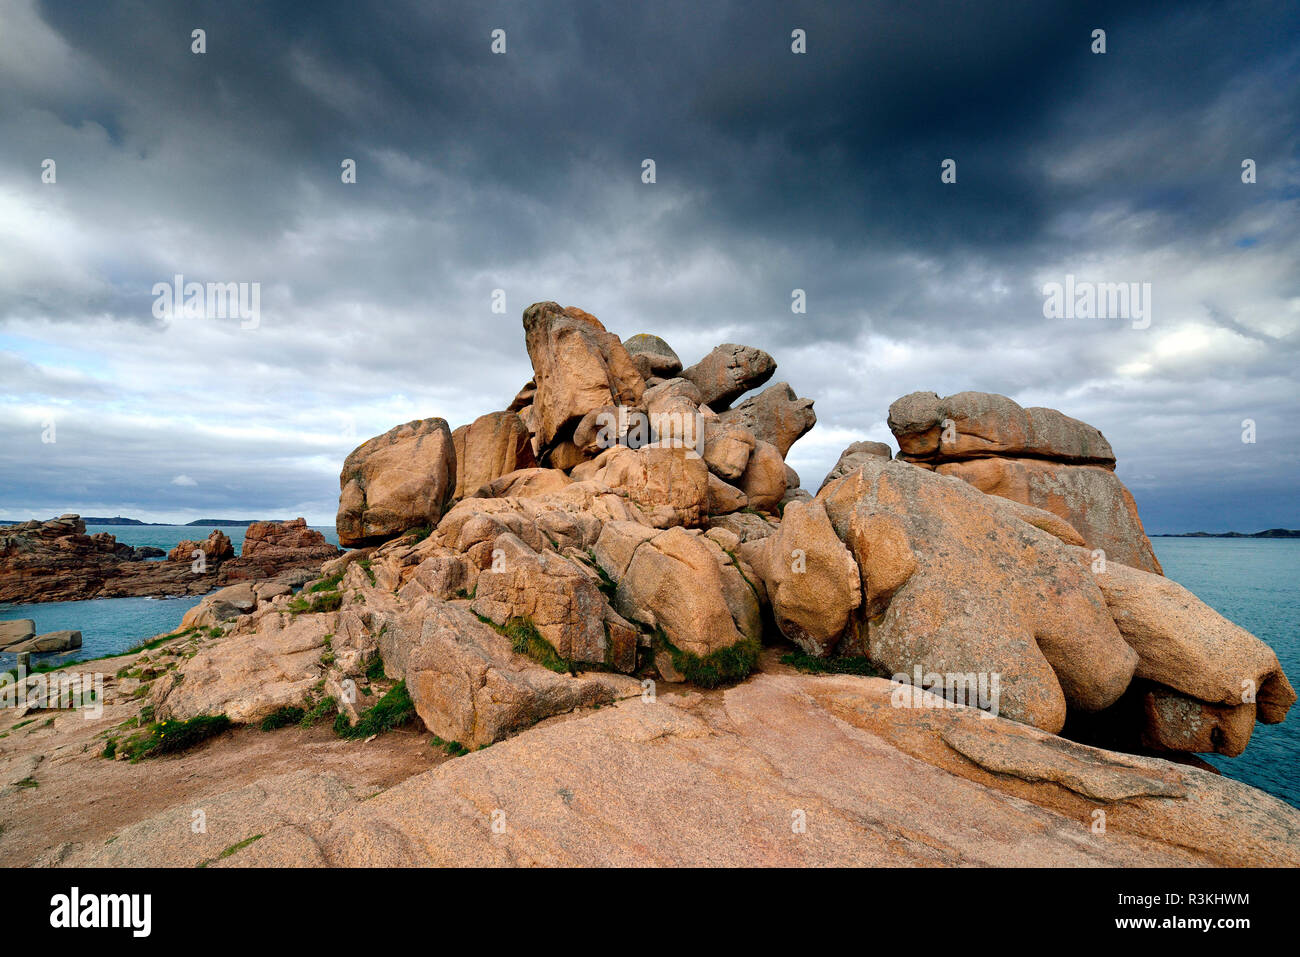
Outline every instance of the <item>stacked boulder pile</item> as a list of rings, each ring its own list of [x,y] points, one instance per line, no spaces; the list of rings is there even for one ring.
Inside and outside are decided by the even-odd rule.
[[[550,716],[646,693],[647,681],[711,687],[742,680],[765,660],[764,645],[796,646],[799,660],[904,678],[944,697],[991,684],[990,710],[1050,734],[1107,727],[1135,749],[1237,754],[1257,722],[1281,722],[1296,696],[1270,648],[1161,575],[1129,494],[1114,474],[1115,456],[1098,430],[1049,409],[1024,409],[1000,395],[913,393],[894,404],[888,417],[902,453],[876,442],[853,443],[813,496],[784,462],[788,451],[817,422],[811,403],[774,378],[777,363],[763,350],[725,343],[688,368],[658,336],[618,337],[583,310],[543,301],[524,310],[523,327],[534,376],[507,406],[453,430],[441,417],[410,421],[362,444],[343,463],[337,528],[348,553],[323,564],[319,579],[302,594],[262,600],[153,689],[159,715],[180,718],[219,712],[246,723],[329,696],[350,720],[375,701],[367,679],[380,661],[389,680],[403,680],[420,719],[438,737],[473,748],[498,740]]]
[[[1023,408],[1006,396],[968,391],[943,398],[931,393],[916,392],[899,399],[889,408],[889,424],[900,446],[900,458],[936,472],[960,478],[984,492],[1022,502],[1053,513],[1066,520],[1086,538],[1090,547],[1104,550],[1111,559],[1145,571],[1162,572],[1144,532],[1133,497],[1114,474],[1116,458],[1108,442],[1098,429],[1049,408]]]

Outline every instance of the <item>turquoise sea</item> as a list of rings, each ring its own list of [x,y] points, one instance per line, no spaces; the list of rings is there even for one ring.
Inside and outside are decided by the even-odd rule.
[[[1228,618],[1256,634],[1274,648],[1292,684],[1300,688],[1300,540],[1184,538],[1156,538],[1151,541],[1167,575]],[[136,598],[0,606],[0,619],[34,618],[38,633],[73,627],[83,632],[83,649],[66,656],[42,656],[52,663],[94,657],[123,650],[143,639],[172,630],[198,597],[159,600]],[[1238,758],[1206,757],[1226,775],[1249,783],[1300,807],[1300,705],[1283,725],[1257,725],[1249,748]],[[170,548],[183,538],[202,539],[211,531],[207,526],[96,526],[89,531],[109,531],[128,544]],[[222,528],[239,548],[244,528]],[[331,543],[338,544],[334,528],[318,528]],[[0,654],[0,668],[12,666],[13,657]]]
[[[1257,635],[1274,649],[1291,684],[1300,689],[1300,540],[1277,539],[1153,538],[1152,544],[1167,576],[1181,584],[1221,614]],[[1282,725],[1257,725],[1246,752],[1234,759],[1213,755],[1204,757],[1227,776],[1242,780],[1300,807],[1300,705],[1296,705]]]
[[[83,648],[64,655],[34,656],[34,660],[52,664],[97,657],[122,651],[144,639],[174,630],[185,612],[200,600],[200,595],[166,599],[138,598],[117,598],[80,601],[24,604],[0,604],[0,620],[26,618],[34,620],[37,634],[64,629],[81,630],[83,637]],[[135,546],[151,545],[168,551],[182,540],[202,540],[218,527],[231,539],[237,554],[241,551],[245,527],[201,526],[87,525],[87,533],[109,532],[120,542]],[[331,527],[315,527],[332,544],[338,545],[336,529]],[[0,653],[0,669],[12,667],[15,657]]]

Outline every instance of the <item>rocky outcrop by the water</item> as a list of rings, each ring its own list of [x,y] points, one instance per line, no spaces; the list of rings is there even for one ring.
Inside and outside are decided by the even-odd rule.
[[[319,563],[337,556],[340,550],[327,542],[323,534],[307,526],[304,517],[283,522],[253,522],[247,528],[239,557],[222,565],[220,579],[222,584],[270,579],[277,577],[292,569],[314,568]]]
[[[1005,397],[976,393],[906,395],[889,412],[901,455],[876,442],[851,444],[814,497],[798,487],[783,455],[816,422],[811,403],[780,382],[744,400],[743,395],[773,377],[777,362],[763,350],[727,343],[683,371],[674,351],[657,336],[633,336],[625,344],[583,310],[541,302],[524,310],[525,341],[536,375],[507,408],[454,430],[437,417],[408,423],[359,446],[342,468],[339,525],[344,540],[367,546],[327,565],[303,597],[265,595],[208,617],[227,622],[228,640],[180,667],[156,698],[161,713],[183,718],[218,709],[242,721],[256,721],[315,687],[347,688],[380,658],[389,679],[405,679],[424,725],[477,744],[498,740],[552,714],[636,692],[614,675],[710,687],[743,679],[754,670],[765,642],[788,641],[810,659],[881,673],[1054,734],[1126,739],[1135,751],[1240,753],[1256,721],[1280,722],[1296,696],[1269,647],[1160,576],[1129,494],[1113,475],[1114,452],[1097,429],[1050,409],[1024,409]],[[1005,475],[1017,469],[1046,469],[1053,479],[1019,485],[979,480],[985,469]]]
[[[942,398],[933,393],[916,392],[898,399],[889,409],[889,425],[900,445],[900,459],[967,481],[982,491],[1049,511],[1069,523],[1082,535],[1088,547],[1104,552],[1108,559],[1147,571],[1162,572],[1143,528],[1132,495],[1114,473],[1116,457],[1100,430],[1049,408],[1023,408],[1009,398],[991,393],[965,392]]]
[[[82,643],[82,635],[80,631],[72,630],[60,630],[36,635],[33,619],[19,619],[0,622],[0,652],[12,654],[61,652],[80,648]]]
[[[229,537],[214,529],[204,541],[181,541],[161,562],[141,560],[160,551],[153,548],[132,549],[107,533],[85,534],[87,528],[77,515],[69,514],[53,520],[28,522],[0,528],[0,602],[42,602],[117,597],[156,597],[203,594],[231,582],[271,578],[297,568],[318,567],[320,562],[339,553],[319,532],[306,528],[303,518],[284,523],[256,523],[250,525],[243,555],[236,557]]]
[[[37,654],[60,653],[77,649],[82,646],[82,633],[78,630],[60,630],[37,635],[33,635],[19,641],[8,644],[0,643],[0,651],[11,654],[33,653]]]
[[[323,563],[303,590],[236,586],[210,596],[187,616],[195,649],[153,684],[149,699],[162,719],[218,714],[252,725],[292,709],[336,711],[345,730],[400,679],[421,725],[458,753],[510,739],[341,813],[305,846],[288,833],[274,860],[364,864],[505,862],[464,828],[460,808],[518,797],[507,859],[515,863],[962,863],[1251,864],[1300,862],[1300,811],[1197,766],[1196,752],[1241,753],[1256,724],[1282,721],[1296,697],[1271,648],[1160,575],[1101,432],[1066,416],[982,394],[906,396],[890,413],[903,452],[865,441],[849,446],[815,496],[803,490],[782,455],[814,422],[811,404],[780,383],[744,399],[775,374],[776,361],[757,348],[725,344],[688,369],[659,337],[633,336],[623,343],[587,312],[542,302],[525,311],[526,341],[536,376],[505,409],[453,430],[436,417],[401,425],[352,452],[341,474],[340,533],[363,546]],[[977,481],[969,469],[1049,468],[1067,489],[1077,469],[1110,476],[1092,488],[1105,501]],[[801,849],[777,841],[763,807],[799,807],[815,792],[826,840]],[[548,796],[568,791],[603,797],[561,814]],[[680,790],[671,810],[643,797],[666,780]],[[1105,842],[1088,829],[1098,808],[1109,814]],[[632,844],[593,839],[596,833],[641,834]],[[789,666],[852,674],[797,676]]]
[[[205,540],[183,540],[167,552],[166,559],[171,562],[188,562],[202,558],[202,563],[216,565],[225,560],[234,557],[234,548],[229,537],[219,530],[213,530]]]

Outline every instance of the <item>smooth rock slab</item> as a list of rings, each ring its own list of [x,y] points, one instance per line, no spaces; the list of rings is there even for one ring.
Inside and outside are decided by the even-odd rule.
[[[8,646],[4,650],[8,653],[16,654],[23,653],[51,653],[68,651],[82,647],[82,633],[77,630],[61,630],[39,635],[16,644]]]
[[[1237,782],[1160,761],[1083,748],[1061,750],[1050,735],[963,709],[900,709],[890,706],[893,685],[881,679],[762,675],[724,693],[722,707],[706,706],[698,695],[660,695],[653,704],[634,698],[574,721],[539,728],[427,772],[342,813],[319,843],[332,865],[661,866],[970,866],[1294,865],[1300,862],[1300,811]],[[944,732],[998,769],[992,772],[945,744]],[[1107,833],[1092,834],[1092,809],[1107,808]],[[1058,778],[1093,793],[1087,797],[1057,783]],[[1005,741],[995,761],[992,743]],[[493,812],[504,828],[493,833]],[[794,829],[799,814],[806,830]]]
[[[35,627],[33,619],[18,619],[16,620],[0,621],[0,649],[4,649],[11,645],[26,641],[35,635]]]

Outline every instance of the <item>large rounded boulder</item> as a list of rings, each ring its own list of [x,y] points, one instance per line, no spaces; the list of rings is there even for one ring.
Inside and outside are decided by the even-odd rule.
[[[379,544],[410,529],[423,526],[436,526],[455,490],[457,465],[453,440],[447,422],[439,417],[407,422],[365,442],[346,458],[340,477],[341,492],[336,524],[340,542],[345,548]]]

